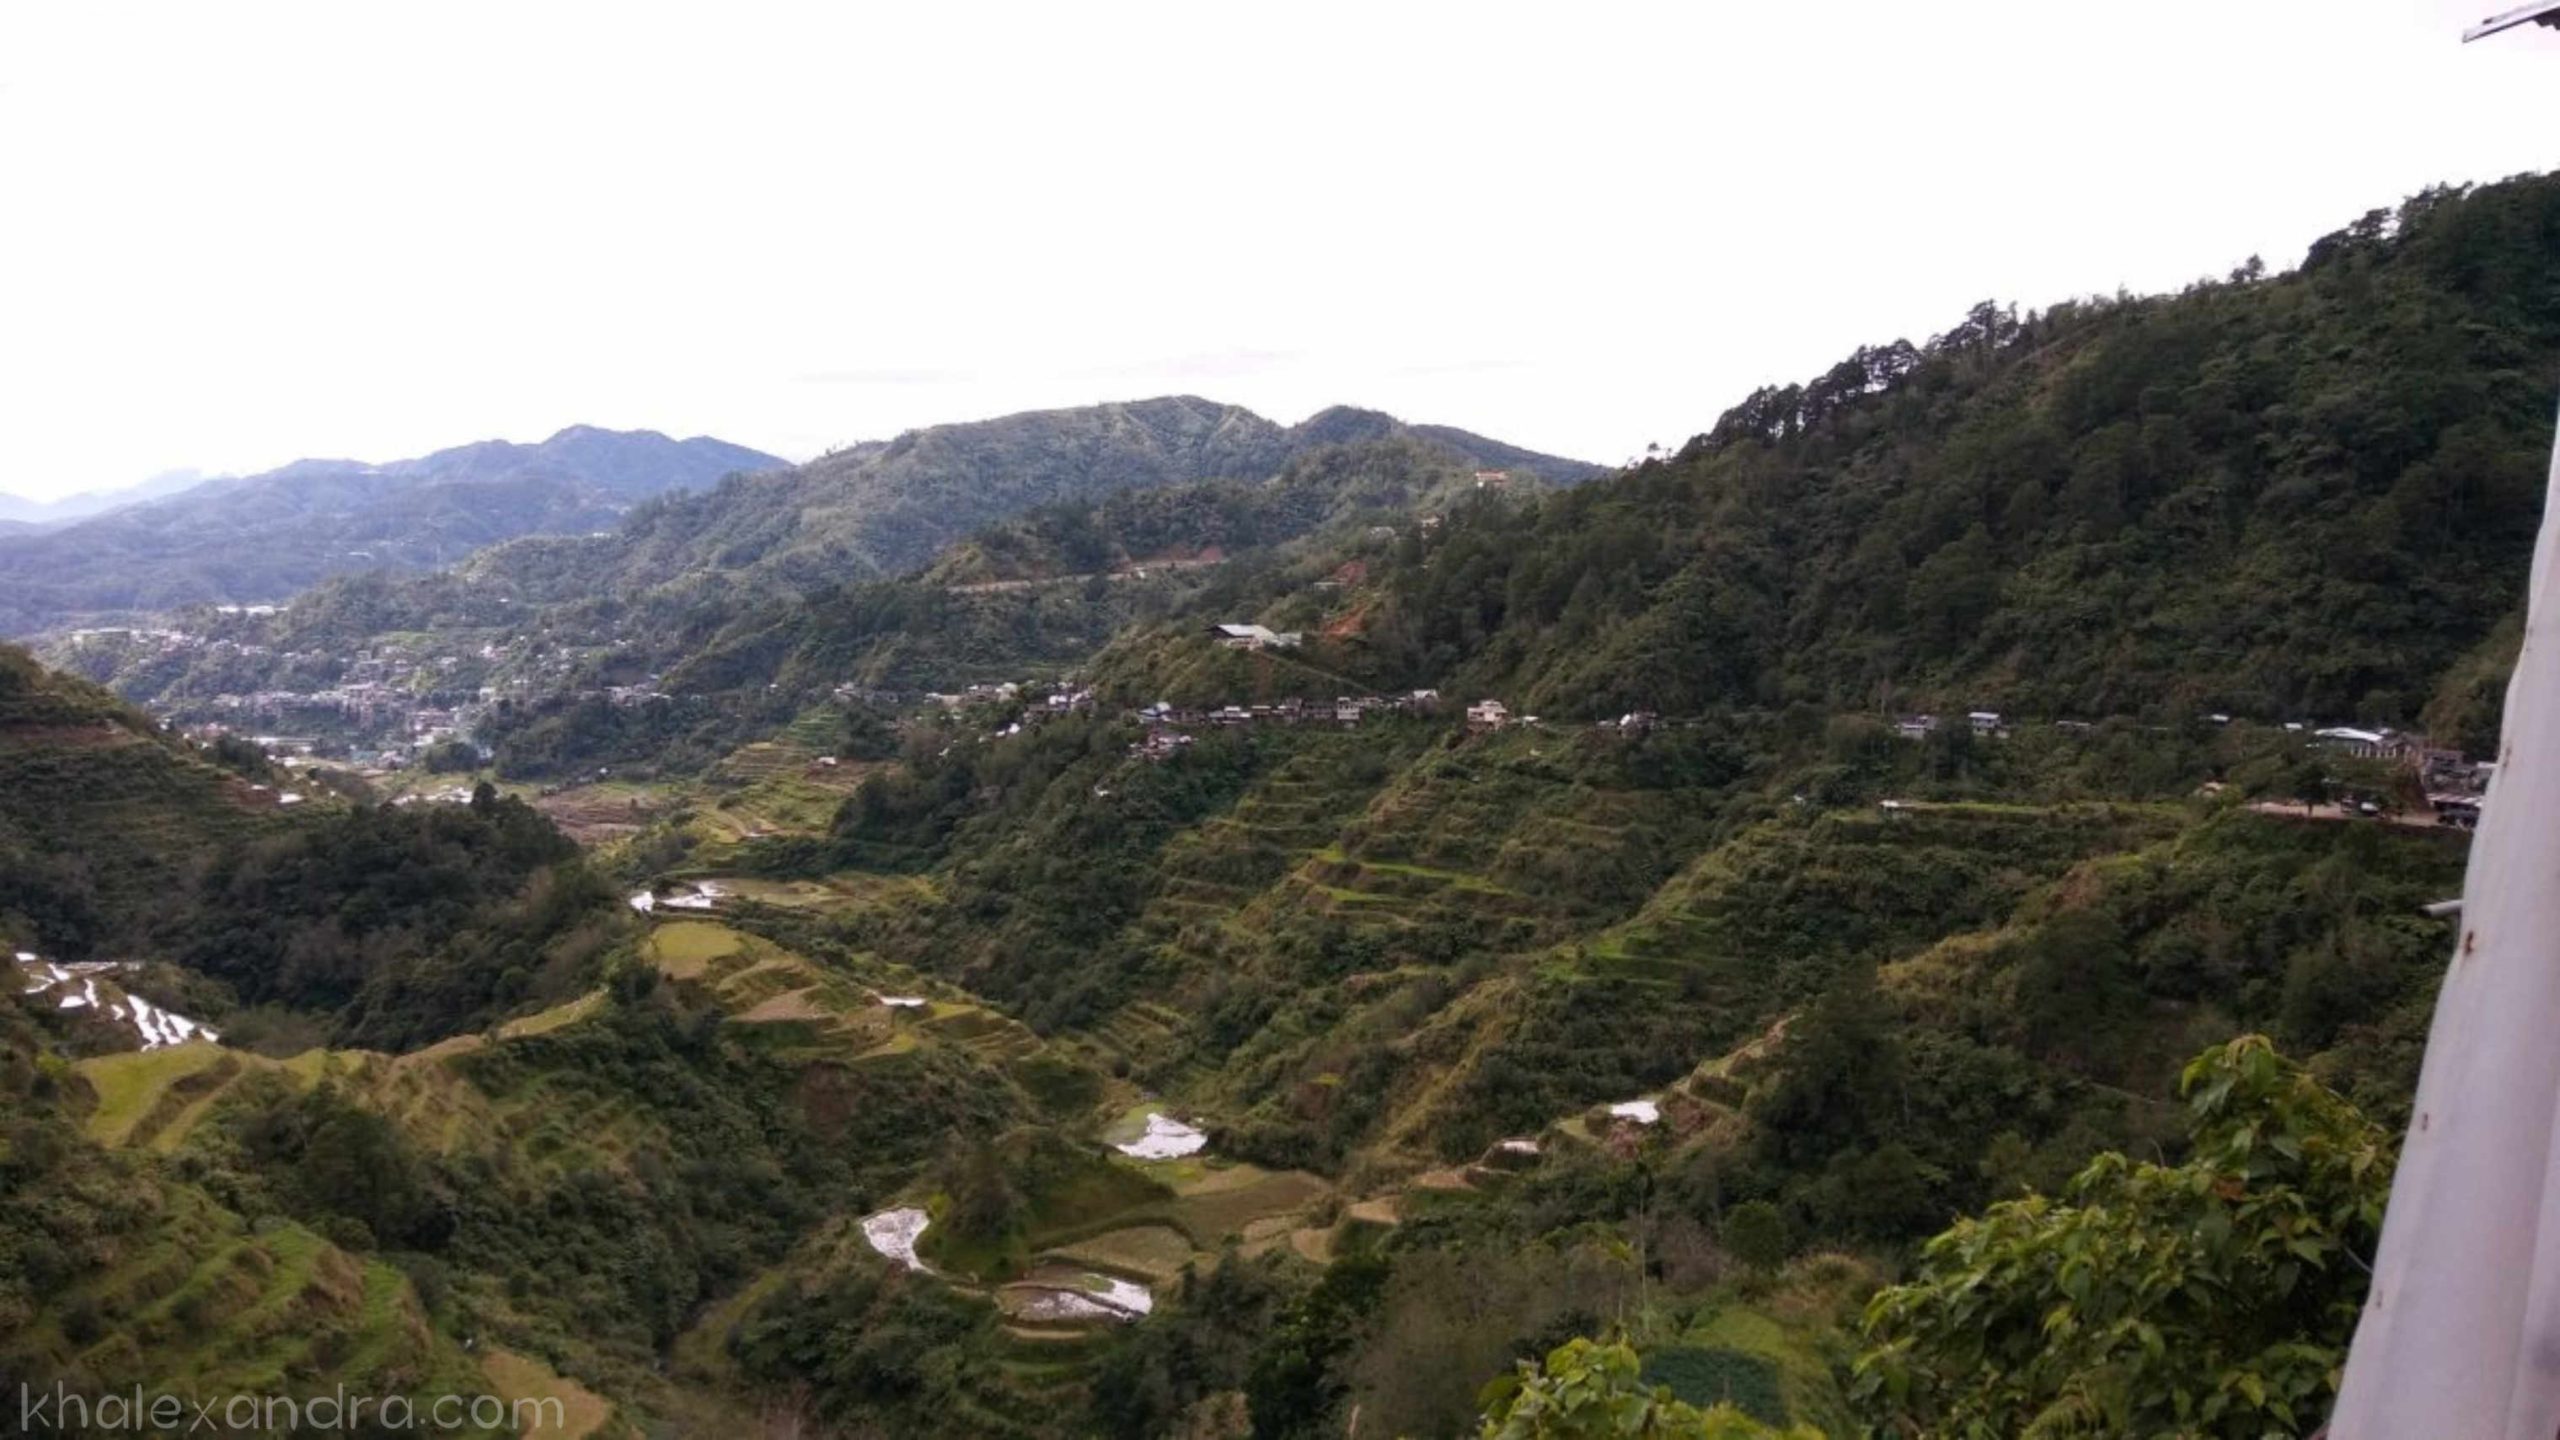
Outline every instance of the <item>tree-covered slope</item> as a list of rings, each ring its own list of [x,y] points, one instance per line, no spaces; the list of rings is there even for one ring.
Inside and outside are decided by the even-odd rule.
[[[891,690],[949,689],[1074,667],[1140,623],[1216,603],[1268,570],[1330,558],[1332,544],[1379,546],[1371,531],[1404,526],[1473,492],[1472,461],[1401,431],[1378,438],[1330,442],[1299,452],[1271,477],[1122,489],[1094,499],[1059,502],[994,523],[946,548],[928,569],[899,579],[820,588],[791,599],[746,607],[709,634],[692,633],[646,652],[672,689],[701,694],[771,683],[805,696],[839,683]]]
[[[108,1151],[84,1133],[103,1098],[51,1043],[34,1005],[10,991],[0,994],[0,1286],[0,1382],[11,1392],[12,1434],[73,1437],[124,1427],[92,1422],[104,1395],[200,1396],[220,1403],[232,1394],[287,1394],[298,1400],[334,1390],[425,1405],[440,1393],[481,1394],[491,1387],[462,1338],[431,1323],[431,1302],[411,1272],[257,1201],[249,1203],[149,1155]],[[361,1190],[355,1167],[376,1156],[345,1154],[332,1182]],[[453,1434],[511,1433],[492,1426],[462,1426]],[[81,1412],[67,1412],[63,1396],[78,1397]]]
[[[911,729],[898,762],[871,770],[824,839],[755,840],[712,861],[747,895],[789,895],[787,911],[743,905],[738,923],[783,925],[810,947],[911,966],[1036,1027],[1056,1052],[1139,1084],[1208,1131],[1209,1155],[1320,1179],[1336,1202],[1238,1230],[1239,1252],[1271,1264],[1300,1318],[1242,1347],[1198,1333],[1269,1303],[1226,1271],[1089,1371],[1102,1434],[1162,1434],[1163,1400],[1120,1411],[1112,1377],[1138,1351],[1224,1379],[1268,1433],[1338,1435],[1353,1406],[1415,1435],[1456,1433],[1485,1381],[1569,1335],[1624,1325],[1692,1402],[1746,1395],[1760,1417],[1846,1434],[1847,1349],[1820,1359],[1820,1330],[1875,1283],[1842,1249],[1890,1265],[1958,1213],[2064,1180],[2106,1148],[2181,1158],[2176,1067],[2201,1046],[2259,1029],[2386,1122],[2402,1113],[2448,933],[2420,907],[2459,885],[2464,835],[2441,827],[2263,813],[2246,796],[2285,792],[2314,752],[2276,725],[2027,727],[2001,740],[1954,731],[1914,744],[1867,717],[1727,716],[1635,734],[1576,723],[1470,737],[1450,718],[1207,731],[1169,760],[1133,756],[1134,723],[1064,716],[1011,729],[1001,708]],[[885,1300],[875,1274],[820,1283],[802,1271],[740,1331],[764,1380],[805,1380],[836,1414],[884,1415],[906,1383],[827,1375],[819,1314],[862,1315]],[[1618,1263],[1578,1249],[1599,1235],[1634,1246]],[[1359,1299],[1321,1296],[1365,1273]]]
[[[2084,300],[2023,317],[1988,305],[1930,343],[1865,349],[1809,384],[1758,392],[1671,458],[1608,482],[1521,501],[1461,507],[1435,536],[1413,535],[1357,595],[1274,590],[1261,596],[1272,624],[1335,633],[1319,662],[1390,688],[1433,683],[1548,713],[1697,712],[1726,705],[1987,706],[2091,717],[2164,705],[2270,716],[2409,722],[2517,606],[2537,516],[2560,358],[2560,178],[2527,178],[2467,191],[2433,191],[2319,241],[2299,269],[2271,276],[2254,266],[2174,295]],[[2469,684],[2445,728],[2480,730],[2481,687]]]
[[[0,925],[76,959],[147,930],[173,891],[187,890],[213,854],[278,832],[291,821],[253,751],[209,752],[167,733],[145,715],[97,686],[48,670],[14,647],[0,645]]]
[[[585,987],[627,912],[550,823],[521,802],[485,792],[468,805],[386,806],[350,801],[317,777],[272,767],[255,747],[228,737],[208,747],[167,732],[104,690],[43,668],[14,648],[0,646],[0,932],[0,940],[51,959],[155,967],[146,983],[159,1000],[250,1040],[269,1033],[393,1048],[429,1042]]]
[[[1316,447],[1419,433],[1379,413],[1338,408],[1284,428],[1246,410],[1193,397],[1165,398],[1018,415],[913,431],[887,444],[856,447],[781,473],[736,478],[711,491],[642,507],[612,536],[565,546],[503,548],[475,560],[466,570],[523,586],[539,601],[668,590],[681,597],[733,589],[777,593],[915,570],[973,531],[1041,506],[1210,479],[1262,480],[1278,472],[1292,457]],[[1597,467],[1530,453],[1442,427],[1423,438],[1461,463],[1517,469],[1541,483],[1569,483],[1597,474]]]

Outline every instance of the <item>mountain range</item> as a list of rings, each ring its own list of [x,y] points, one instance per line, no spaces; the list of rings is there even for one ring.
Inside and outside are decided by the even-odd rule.
[[[0,534],[0,633],[29,633],[91,618],[129,617],[199,603],[281,602],[328,575],[368,569],[422,570],[453,563],[486,545],[529,533],[581,533],[613,525],[637,503],[672,489],[707,486],[728,475],[782,467],[778,458],[704,436],[678,441],[650,431],[617,432],[579,425],[531,445],[489,440],[400,461],[302,460],[259,475],[205,481],[173,494],[31,533]]]
[[[0,1011],[0,1385],[491,1389],[573,1405],[577,1433],[1194,1437],[1611,1433],[1626,1415],[1667,1436],[2310,1434],[2331,1402],[2453,931],[2429,907],[2461,886],[2469,831],[2436,818],[2428,790],[2481,783],[2469,765],[2420,769],[2415,735],[2322,736],[2294,721],[2357,718],[2492,756],[2560,380],[2560,178],[2423,194],[2318,240],[2300,267],[2022,313],[1998,305],[1741,400],[1672,456],[1609,474],[1354,410],[1289,427],[1188,397],[947,426],[638,506],[605,537],[517,537],[436,574],[337,576],[268,617],[190,615],[203,633],[52,650],[163,703],[269,691],[282,666],[322,715],[416,699],[478,728],[408,768],[276,762],[236,737],[191,742],[102,689],[0,646],[0,939],[24,954]],[[136,1002],[213,1026],[219,1045],[125,1023]]]
[[[183,469],[165,472],[129,486],[83,491],[50,500],[36,500],[0,493],[0,535],[66,524],[118,509],[176,495],[214,478],[199,470]]]
[[[1536,483],[1573,483],[1603,473],[1599,466],[1533,452],[1448,427],[1411,426],[1380,412],[1336,406],[1286,428],[1239,406],[1182,396],[1029,413],[909,432],[892,441],[851,447],[795,468],[733,478],[717,488],[645,504],[609,534],[497,547],[459,567],[467,577],[513,586],[520,604],[608,596],[680,608],[706,600],[788,595],[820,586],[891,576],[922,567],[949,545],[988,525],[1046,505],[1215,479],[1259,481],[1275,475],[1293,458],[1324,447],[1406,436],[1427,443],[1459,464],[1519,474]]]

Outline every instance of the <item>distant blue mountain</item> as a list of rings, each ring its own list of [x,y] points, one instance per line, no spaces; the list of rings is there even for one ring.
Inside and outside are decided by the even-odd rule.
[[[89,618],[162,610],[193,602],[277,602],[332,574],[365,569],[417,570],[441,567],[491,543],[532,534],[580,534],[612,527],[633,504],[668,491],[709,487],[727,476],[784,468],[778,457],[708,437],[675,440],[659,433],[572,426],[535,445],[490,440],[387,463],[308,458],[258,475],[208,480],[196,477],[160,498],[109,491],[113,507],[59,524],[18,509],[0,510],[0,519],[35,528],[0,528],[0,633],[28,634]]]

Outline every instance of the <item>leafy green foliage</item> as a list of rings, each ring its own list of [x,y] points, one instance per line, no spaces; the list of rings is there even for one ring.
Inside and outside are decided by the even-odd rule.
[[[2256,1037],[2244,1037],[2200,1056],[2183,1077],[2194,1124],[2192,1159],[2174,1167],[2103,1154],[2073,1181],[2060,1201],[2034,1196],[2001,1204],[1928,1243],[1914,1281],[1879,1294],[1868,1313],[1875,1348],[1860,1360],[1859,1395],[1880,1427],[1895,1434],[2000,1437],[2306,1434],[2322,1420],[2369,1275],[2360,1258],[2375,1246],[2393,1152],[2387,1135]]]
[[[356,1248],[369,1249],[378,1241],[401,1249],[431,1250],[441,1247],[452,1229],[451,1201],[435,1194],[423,1163],[389,1122],[327,1085],[306,1093],[276,1095],[265,1105],[241,1109],[238,1140],[250,1165],[279,1177],[284,1208]]]
[[[1264,1344],[1256,1352],[1245,1386],[1254,1433],[1269,1440],[1290,1440],[1324,1433],[1326,1423],[1351,1389],[1343,1364],[1354,1353],[1367,1317],[1376,1311],[1393,1268],[1385,1258],[1372,1252],[1341,1257],[1310,1287],[1279,1311]]]
[[[1600,1344],[1577,1338],[1548,1353],[1542,1366],[1523,1363],[1514,1386],[1487,1413],[1479,1433],[1486,1440],[1713,1440],[1785,1440],[1816,1435],[1809,1429],[1778,1431],[1725,1404],[1702,1410],[1674,1397],[1666,1386],[1645,1386],[1636,1352],[1622,1343]]]
[[[469,773],[479,767],[481,756],[476,745],[462,739],[447,739],[427,748],[419,758],[419,767],[431,774]]]
[[[578,861],[575,847],[528,805],[484,790],[470,806],[362,807],[326,815],[264,844],[227,851],[210,868],[177,959],[228,983],[243,1002],[336,1013],[338,1033],[351,1043],[398,1049],[487,1023],[538,992],[564,999],[591,982],[604,947],[624,924],[611,890]]]
[[[1209,1396],[1241,1390],[1289,1290],[1274,1263],[1245,1261],[1230,1253],[1203,1275],[1185,1277],[1173,1308],[1162,1321],[1141,1326],[1099,1365],[1093,1384],[1093,1411],[1102,1433],[1131,1440],[1180,1433],[1185,1418]],[[1264,1423],[1258,1411],[1253,1419],[1259,1433]]]
[[[755,1308],[732,1340],[732,1353],[748,1377],[776,1389],[798,1385],[815,1393],[818,1414],[831,1419],[903,1419],[917,1431],[943,1428],[954,1420],[953,1408],[967,1397],[970,1368],[988,1364],[995,1323],[993,1309],[924,1278],[882,1266],[874,1260],[838,1265],[808,1287],[778,1291]]]
[[[1765,1424],[1782,1425],[1787,1422],[1787,1408],[1775,1366],[1764,1358],[1742,1352],[1682,1345],[1655,1349],[1644,1353],[1640,1377],[1645,1384],[1662,1386],[1687,1403],[1703,1406],[1726,1404]]]
[[[1760,1270],[1773,1270],[1786,1259],[1790,1245],[1784,1218],[1775,1206],[1765,1201],[1750,1201],[1736,1206],[1726,1214],[1720,1232],[1721,1243],[1738,1261]]]
[[[497,774],[511,780],[590,774],[599,767],[639,768],[664,774],[696,773],[731,750],[790,721],[797,706],[784,696],[759,692],[718,697],[676,696],[639,705],[616,705],[600,694],[550,695],[527,701],[502,700],[483,721],[479,733],[492,750]]]

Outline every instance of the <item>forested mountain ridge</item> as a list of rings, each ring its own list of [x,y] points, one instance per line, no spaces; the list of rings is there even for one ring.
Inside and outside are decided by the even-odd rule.
[[[345,460],[304,460],[258,475],[206,482],[171,496],[33,534],[0,537],[0,632],[27,633],[84,616],[134,614],[205,602],[281,602],[327,575],[367,569],[418,570],[448,565],[491,543],[531,533],[581,534],[611,525],[636,502],[672,489],[706,486],[726,475],[780,467],[778,458],[704,436],[679,441],[651,432],[617,432],[577,425],[534,445],[491,440],[379,465]]]
[[[1724,706],[2001,707],[2091,717],[2162,705],[2205,711],[2413,723],[2448,678],[2462,691],[2436,718],[2450,736],[2494,725],[2494,678],[2499,627],[2516,609],[2536,524],[2560,354],[2560,179],[2536,176],[2470,190],[2434,190],[2319,241],[2299,270],[2271,275],[2254,265],[2175,295],[2073,302],[2023,317],[1986,305],[1928,344],[1866,348],[1810,384],[1760,391],[1679,452],[1609,483],[1516,502],[1460,507],[1430,542],[1414,534],[1350,597],[1270,590],[1258,598],[1273,625],[1316,632],[1355,609],[1319,662],[1386,688],[1432,683],[1552,714],[1693,713]]]
[[[643,506],[612,535],[565,545],[501,548],[466,565],[464,573],[517,583],[541,601],[607,593],[629,599],[660,590],[677,599],[734,592],[769,595],[898,574],[925,566],[946,546],[982,527],[1043,505],[1099,499],[1112,493],[1217,479],[1261,481],[1310,448],[1421,432],[1376,412],[1337,407],[1285,428],[1238,407],[1192,397],[1165,397],[930,427],[769,475],[738,477],[714,490]],[[1537,454],[1442,427],[1431,427],[1426,440],[1466,462],[1522,472],[1542,483],[1572,483],[1600,473],[1599,467]]]
[[[1120,634],[1171,615],[1199,612],[1272,572],[1344,567],[1333,546],[1378,548],[1389,535],[1478,492],[1473,462],[1408,432],[1310,447],[1263,481],[1213,480],[1113,492],[1096,500],[1053,503],[990,526],[951,547],[927,570],[897,578],[820,587],[784,600],[692,604],[660,625],[622,627],[620,642],[595,661],[595,678],[622,681],[650,674],[672,700],[637,713],[592,691],[502,704],[481,726],[500,773],[511,778],[559,777],[602,762],[666,776],[699,759],[706,740],[721,749],[844,688],[910,695],[1057,675],[1076,669]],[[477,588],[418,581],[402,587],[408,593],[490,604]],[[274,622],[279,632],[339,597],[327,588]]]
[[[1073,666],[1141,618],[1195,607],[1236,582],[1235,577],[1310,557],[1330,558],[1329,543],[1375,547],[1380,533],[1406,527],[1477,492],[1470,459],[1410,432],[1313,445],[1266,479],[1206,481],[1111,492],[1096,499],[1055,503],[993,524],[949,547],[921,574],[863,585],[821,587],[787,602],[750,609],[670,661],[669,686],[701,693],[775,681],[798,694],[831,683],[909,690],[1017,678],[1024,667]],[[1081,620],[1045,644],[1011,642],[1042,614]]]
[[[525,538],[490,550],[452,571],[410,577],[373,572],[325,580],[272,615],[217,614],[200,606],[168,617],[180,635],[80,635],[48,647],[50,659],[188,721],[231,720],[240,696],[318,691],[345,677],[357,653],[397,654],[446,705],[473,698],[484,684],[508,698],[487,739],[570,709],[615,730],[646,717],[651,733],[511,755],[508,773],[530,777],[576,759],[650,762],[671,711],[641,717],[600,707],[603,687],[640,684],[723,703],[744,693],[755,716],[731,716],[729,744],[776,704],[805,703],[842,685],[913,693],[1057,673],[1080,664],[1127,627],[1181,610],[1190,595],[1349,543],[1364,545],[1489,488],[1529,492],[1590,469],[1467,436],[1464,448],[1373,412],[1335,409],[1281,436],[1293,449],[1270,474],[1132,486],[1012,511],[948,545],[929,566],[895,577],[832,581],[801,591],[772,589],[773,575],[708,567],[682,571],[630,593],[616,588],[636,557],[625,536]],[[682,503],[710,514],[732,514],[725,500],[786,476],[757,476]],[[1080,437],[1093,414],[1023,417]],[[643,516],[647,529],[681,545],[692,531]]]

